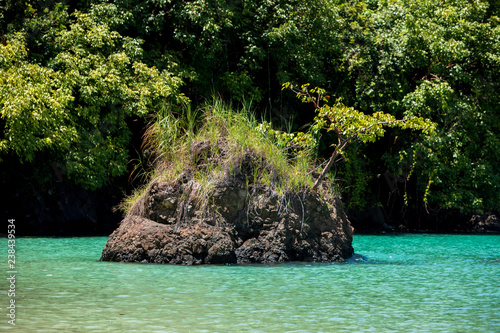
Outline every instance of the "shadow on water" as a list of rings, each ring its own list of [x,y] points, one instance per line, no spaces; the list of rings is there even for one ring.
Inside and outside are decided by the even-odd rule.
[[[352,257],[347,260],[346,263],[353,264],[358,264],[373,263],[373,260],[371,260],[367,257],[363,255],[355,253]]]

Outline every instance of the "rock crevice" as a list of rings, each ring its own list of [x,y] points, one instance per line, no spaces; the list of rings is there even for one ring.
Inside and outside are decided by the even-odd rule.
[[[118,229],[112,233],[103,251],[101,261],[142,262],[192,265],[199,264],[255,263],[269,263],[291,261],[333,262],[347,259],[353,254],[352,241],[352,228],[345,214],[339,198],[308,190],[279,194],[263,185],[249,184],[247,174],[255,171],[244,162],[239,169],[218,180],[202,202],[200,200],[199,185],[185,172],[173,182],[163,181],[152,182],[142,198],[124,219]]]

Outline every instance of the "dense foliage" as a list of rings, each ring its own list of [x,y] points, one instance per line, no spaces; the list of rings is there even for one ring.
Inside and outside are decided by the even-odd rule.
[[[384,139],[374,144],[353,144],[344,153],[344,162],[336,165],[336,177],[344,181],[344,198],[352,208],[394,204],[398,200],[420,211],[451,209],[469,213],[500,210],[500,5],[495,1],[446,0],[442,1],[418,0],[272,0],[207,1],[150,0],[141,2],[126,0],[91,2],[45,2],[8,0],[1,5],[0,28],[1,37],[0,50],[0,153],[15,155],[35,168],[40,159],[55,163],[77,182],[91,188],[102,186],[108,178],[125,173],[131,134],[127,121],[134,117],[143,117],[168,104],[170,110],[185,101],[182,91],[196,104],[215,93],[234,103],[252,99],[277,129],[300,130],[315,119],[315,109],[298,103],[292,93],[280,90],[285,81],[322,86],[334,101],[341,97],[344,106],[355,109],[361,115],[386,114],[395,119],[426,117],[437,125],[434,134],[424,136],[418,131],[388,130]],[[330,156],[333,136],[324,130],[318,132],[320,156]],[[387,188],[390,193],[381,193],[374,188]]]
[[[169,182],[181,180],[185,183],[189,181],[190,190],[200,207],[207,207],[220,186],[227,182],[244,184],[248,196],[258,196],[264,191],[276,196],[281,205],[286,203],[294,194],[307,192],[313,188],[313,179],[311,172],[315,166],[311,154],[305,153],[290,159],[287,151],[265,132],[260,130],[259,124],[248,105],[244,105],[237,111],[218,98],[199,109],[200,117],[192,122],[186,121],[191,117],[187,113],[182,117],[174,117],[168,109],[157,112],[155,120],[146,132],[144,146],[155,158],[155,167],[149,175],[151,182],[144,187],[136,190],[134,194],[127,198],[122,207],[127,214],[137,215],[136,207],[143,207],[152,183],[163,181]],[[333,193],[329,187],[323,193],[327,195]]]
[[[325,96],[325,90],[317,87],[308,90],[308,84],[303,85],[299,88],[285,82],[284,87],[292,90],[302,102],[313,104],[317,112],[314,123],[311,127],[309,131],[304,137],[313,136],[323,129],[329,132],[333,132],[336,137],[335,147],[331,156],[314,185],[316,188],[326,174],[331,168],[334,163],[338,162],[350,144],[352,144],[357,141],[364,143],[373,142],[384,136],[386,127],[393,127],[403,129],[421,130],[426,134],[430,135],[434,134],[435,126],[430,120],[415,116],[410,116],[403,119],[397,119],[393,116],[389,114],[381,112],[376,112],[371,115],[365,114],[351,107],[344,106],[340,97],[333,106],[326,104],[329,98]]]
[[[127,116],[144,116],[170,97],[174,101],[182,98],[178,91],[181,80],[167,71],[159,71],[141,62],[141,40],[122,36],[111,28],[125,19],[113,5],[96,5],[87,13],[76,11],[66,21],[67,26],[58,26],[45,38],[50,58],[42,58],[43,64],[31,59],[26,44],[27,32],[17,32],[7,36],[5,43],[0,46],[1,113],[3,122],[3,133],[0,143],[0,153],[14,152],[23,161],[37,163],[37,154],[43,153],[43,158],[60,165],[72,179],[88,188],[97,188],[106,184],[107,179],[125,173],[128,160],[127,145],[131,135],[126,122]],[[42,57],[37,53],[33,58]]]

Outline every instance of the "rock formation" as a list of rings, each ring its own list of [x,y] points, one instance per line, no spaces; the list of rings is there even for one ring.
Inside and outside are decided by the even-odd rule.
[[[333,262],[347,259],[353,254],[352,241],[352,228],[343,210],[339,197],[309,190],[290,192],[279,195],[272,189],[263,185],[252,184],[248,180],[254,172],[255,164],[263,162],[249,150],[240,160],[237,168],[214,181],[208,193],[201,193],[202,189],[189,170],[185,170],[176,180],[153,180],[141,198],[129,212],[117,230],[112,233],[103,251],[101,260],[108,261],[161,263],[190,265],[199,264],[255,263],[269,263],[291,261]]]

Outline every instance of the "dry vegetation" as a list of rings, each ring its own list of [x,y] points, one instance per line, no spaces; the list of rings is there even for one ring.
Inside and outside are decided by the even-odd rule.
[[[191,182],[188,193],[184,194],[202,207],[206,207],[215,187],[235,180],[245,185],[247,193],[254,194],[262,190],[270,191],[284,202],[292,194],[311,190],[313,185],[314,160],[311,153],[306,151],[291,156],[288,150],[281,147],[270,137],[258,130],[258,123],[250,111],[250,107],[244,106],[237,111],[215,98],[212,103],[195,112],[186,106],[183,114],[177,117],[168,109],[159,112],[144,136],[144,149],[151,152],[154,168],[148,175],[149,184],[139,189],[124,202],[121,208],[129,215],[142,215],[139,210],[144,209],[144,202],[155,183],[162,182]]]

